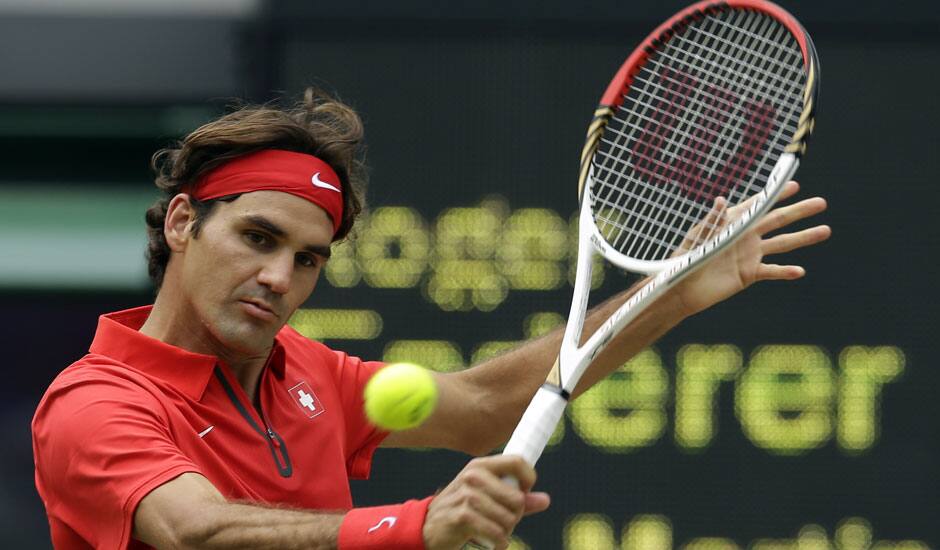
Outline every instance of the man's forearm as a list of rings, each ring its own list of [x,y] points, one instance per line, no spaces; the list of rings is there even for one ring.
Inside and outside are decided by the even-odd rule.
[[[544,382],[558,354],[564,332],[564,326],[545,336],[529,342],[464,373],[472,382],[477,397],[474,401],[483,409],[477,417],[480,421],[474,438],[478,440],[479,448],[490,449],[506,441],[538,387]],[[596,359],[583,376],[576,389],[575,395],[580,394],[659,338],[685,318],[683,306],[674,293],[667,293],[643,312],[620,333]],[[591,310],[585,319],[582,342],[601,326],[619,306],[643,286],[646,279]]]
[[[148,532],[135,532],[135,538],[159,548],[214,549],[232,548],[287,549],[336,549],[337,537],[344,515],[339,513],[320,513],[229,502],[210,502],[201,507],[198,515],[177,519],[174,525],[167,525],[159,529],[152,529]]]
[[[356,508],[343,512],[281,508],[226,500],[208,479],[194,472],[187,472],[153,490],[142,499],[135,512],[133,538],[158,548],[185,548],[214,549],[219,548],[334,549],[341,545],[356,548],[366,544],[376,547],[414,547],[422,544],[424,521],[431,498],[375,507]]]

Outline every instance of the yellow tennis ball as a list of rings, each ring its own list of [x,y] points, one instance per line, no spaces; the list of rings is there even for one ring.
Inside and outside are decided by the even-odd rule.
[[[405,430],[421,424],[433,411],[437,401],[437,388],[432,374],[422,367],[408,363],[399,363],[386,366],[377,372],[368,382],[364,390],[365,411],[369,420],[381,428],[391,431]]]

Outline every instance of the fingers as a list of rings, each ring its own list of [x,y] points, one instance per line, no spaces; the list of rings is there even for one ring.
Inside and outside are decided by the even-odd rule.
[[[751,204],[757,200],[757,194],[751,196],[746,200],[742,202],[735,205],[728,209],[728,217],[733,220],[737,219]]]
[[[769,255],[789,252],[801,248],[817,244],[826,240],[831,236],[831,227],[824,225],[806,229],[798,232],[779,235],[768,239],[764,240],[762,244],[762,251],[764,255]]]
[[[550,497],[547,493],[541,492],[533,492],[525,494],[525,510],[523,515],[526,516],[541,512],[547,509],[550,505]]]
[[[495,464],[472,463],[454,480],[467,486],[465,493],[469,506],[480,516],[480,523],[485,529],[484,533],[492,537],[501,537],[509,534],[524,512],[525,496],[521,490],[501,480],[505,471],[513,468],[497,468]]]
[[[776,200],[778,202],[788,199],[797,193],[800,189],[798,182],[791,180],[784,184]],[[757,194],[750,197],[746,200],[734,206],[728,210],[730,219],[735,219],[745,211],[753,202],[757,200]]]
[[[457,523],[457,529],[464,533],[464,539],[481,539],[494,542],[500,542],[509,537],[518,521],[522,516],[513,509],[507,508],[484,496],[470,496],[466,505],[456,518]]]
[[[518,484],[518,488],[525,492],[529,491],[535,484],[537,475],[534,468],[525,461],[522,457],[514,455],[496,455],[473,460],[472,463],[479,463],[500,478],[510,477],[516,480]]]
[[[826,210],[827,206],[827,202],[822,197],[814,197],[794,204],[774,209],[762,219],[756,223],[755,230],[761,235],[771,232],[789,225],[795,222],[820,213]]]
[[[791,180],[786,182],[781,190],[777,200],[779,201],[788,199],[794,195],[799,191],[800,187],[799,183],[795,180]]]
[[[805,269],[800,266],[786,265],[783,266],[774,264],[762,264],[757,268],[756,280],[793,280],[801,278],[805,275]]]
[[[691,244],[690,248],[694,247],[711,238],[716,232],[720,228],[725,225],[728,201],[723,197],[716,197],[712,208],[700,224],[698,234],[692,236],[693,240]]]
[[[727,218],[727,200],[723,197],[717,197],[712,206],[704,218],[688,231],[679,247],[675,251],[674,255],[678,255],[686,252],[699,245],[713,235],[717,229],[723,226]]]
[[[539,512],[547,508],[550,501],[545,493],[528,493],[536,479],[535,470],[519,456],[500,455],[473,459],[440,494],[432,501],[425,524],[425,536],[430,548],[459,546],[470,539],[487,540],[498,546],[506,541],[523,515]],[[518,480],[518,485],[505,482],[503,477],[510,477]]]

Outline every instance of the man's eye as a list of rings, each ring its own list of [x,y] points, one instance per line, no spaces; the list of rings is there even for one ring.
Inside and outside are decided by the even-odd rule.
[[[304,254],[298,254],[296,260],[298,264],[304,267],[316,267],[317,263],[316,258],[310,255]]]
[[[268,244],[269,240],[265,235],[255,232],[245,232],[245,238],[251,243],[257,245],[264,245]]]

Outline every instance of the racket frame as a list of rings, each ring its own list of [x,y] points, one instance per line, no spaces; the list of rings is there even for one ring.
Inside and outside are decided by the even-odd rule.
[[[702,0],[680,11],[658,27],[630,54],[608,86],[587,132],[587,138],[581,154],[578,189],[580,202],[577,268],[571,307],[559,354],[545,382],[534,395],[504,449],[502,454],[520,455],[531,465],[535,465],[562,416],[573,391],[585,371],[616,335],[657,299],[732,243],[773,206],[785,184],[797,170],[814,127],[819,81],[819,65],[815,47],[802,25],[785,10],[766,0]],[[693,21],[729,8],[751,10],[767,13],[788,28],[800,46],[807,75],[803,99],[803,110],[790,143],[778,159],[765,186],[743,212],[704,244],[680,256],[660,261],[643,261],[625,256],[608,244],[595,224],[591,207],[590,184],[593,179],[593,157],[607,124],[645,60],[665,41]],[[626,301],[581,345],[581,338],[588,302],[594,254],[600,254],[618,267],[651,276],[650,280]],[[463,548],[493,549],[489,541],[469,541]],[[503,478],[507,483],[518,485],[514,478]]]
[[[649,305],[727,246],[772,207],[785,183],[796,172],[814,127],[819,69],[815,47],[805,30],[793,16],[768,0],[702,0],[680,11],[658,27],[631,53],[608,86],[589,126],[580,164],[578,190],[580,202],[578,258],[572,303],[559,354],[545,382],[534,396],[502,453],[521,455],[532,465],[536,463],[562,415],[572,392],[586,369],[618,333]],[[660,45],[694,21],[729,8],[765,12],[786,26],[801,48],[806,74],[802,111],[794,135],[770,173],[767,183],[744,212],[705,243],[682,255],[667,260],[647,261],[627,257],[609,245],[596,226],[591,209],[590,185],[593,178],[593,158],[605,129],[643,63]],[[593,255],[598,253],[619,267],[653,277],[614,312],[582,345],[581,338],[590,290]]]

